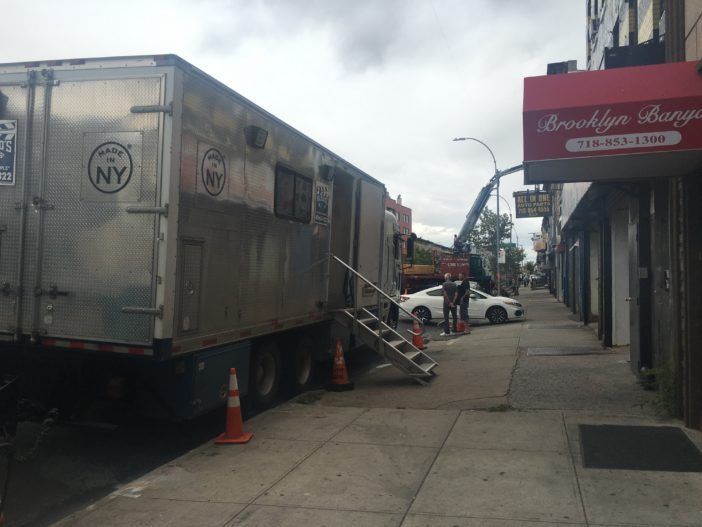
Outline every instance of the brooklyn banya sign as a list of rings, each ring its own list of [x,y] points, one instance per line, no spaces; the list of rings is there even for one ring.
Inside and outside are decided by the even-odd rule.
[[[525,117],[525,126],[531,120],[531,128],[536,134],[531,136],[530,147],[538,152],[537,159],[555,159],[567,157],[582,157],[628,153],[700,149],[702,142],[702,105],[700,100],[679,99],[666,103],[626,103],[604,108],[569,108],[562,111],[552,111],[539,115],[535,112]]]
[[[516,218],[542,217],[551,215],[551,196],[549,192],[543,191],[522,191],[512,193],[515,199],[516,209]]]

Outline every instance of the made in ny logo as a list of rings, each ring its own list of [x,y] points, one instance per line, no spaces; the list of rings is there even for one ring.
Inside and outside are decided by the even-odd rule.
[[[125,146],[117,142],[111,141],[101,144],[93,150],[88,163],[88,176],[91,183],[99,192],[109,194],[116,193],[124,189],[131,179],[133,172],[133,161],[129,149],[131,145]]]

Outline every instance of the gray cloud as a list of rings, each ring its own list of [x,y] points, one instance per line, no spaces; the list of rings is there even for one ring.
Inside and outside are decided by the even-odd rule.
[[[352,2],[328,0],[274,0],[251,2],[239,0],[211,2],[218,13],[217,30],[203,34],[200,46],[202,52],[222,54],[229,53],[248,38],[257,38],[263,40],[276,40],[283,43],[288,39],[311,33],[319,34],[319,46],[331,46],[335,51],[342,65],[351,72],[360,73],[370,68],[383,66],[392,47],[401,42],[408,12],[406,3],[399,0],[356,0]]]

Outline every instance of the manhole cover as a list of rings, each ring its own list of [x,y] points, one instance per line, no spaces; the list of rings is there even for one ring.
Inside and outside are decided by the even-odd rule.
[[[562,346],[558,347],[531,347],[527,348],[527,356],[555,356],[578,355],[610,354],[611,352],[605,349],[598,347],[566,346]]]
[[[588,468],[686,472],[702,472],[702,454],[681,429],[676,427],[661,426],[580,425],[583,465]]]

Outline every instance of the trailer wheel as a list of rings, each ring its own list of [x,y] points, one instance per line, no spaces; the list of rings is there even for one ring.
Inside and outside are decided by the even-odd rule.
[[[281,373],[281,364],[280,353],[276,345],[270,341],[256,347],[251,357],[249,390],[249,395],[254,406],[262,409],[269,408],[275,400],[279,389]]]
[[[314,353],[315,347],[313,339],[309,337],[301,337],[298,341],[291,358],[292,386],[296,392],[301,392],[310,389],[314,381],[315,365]]]

